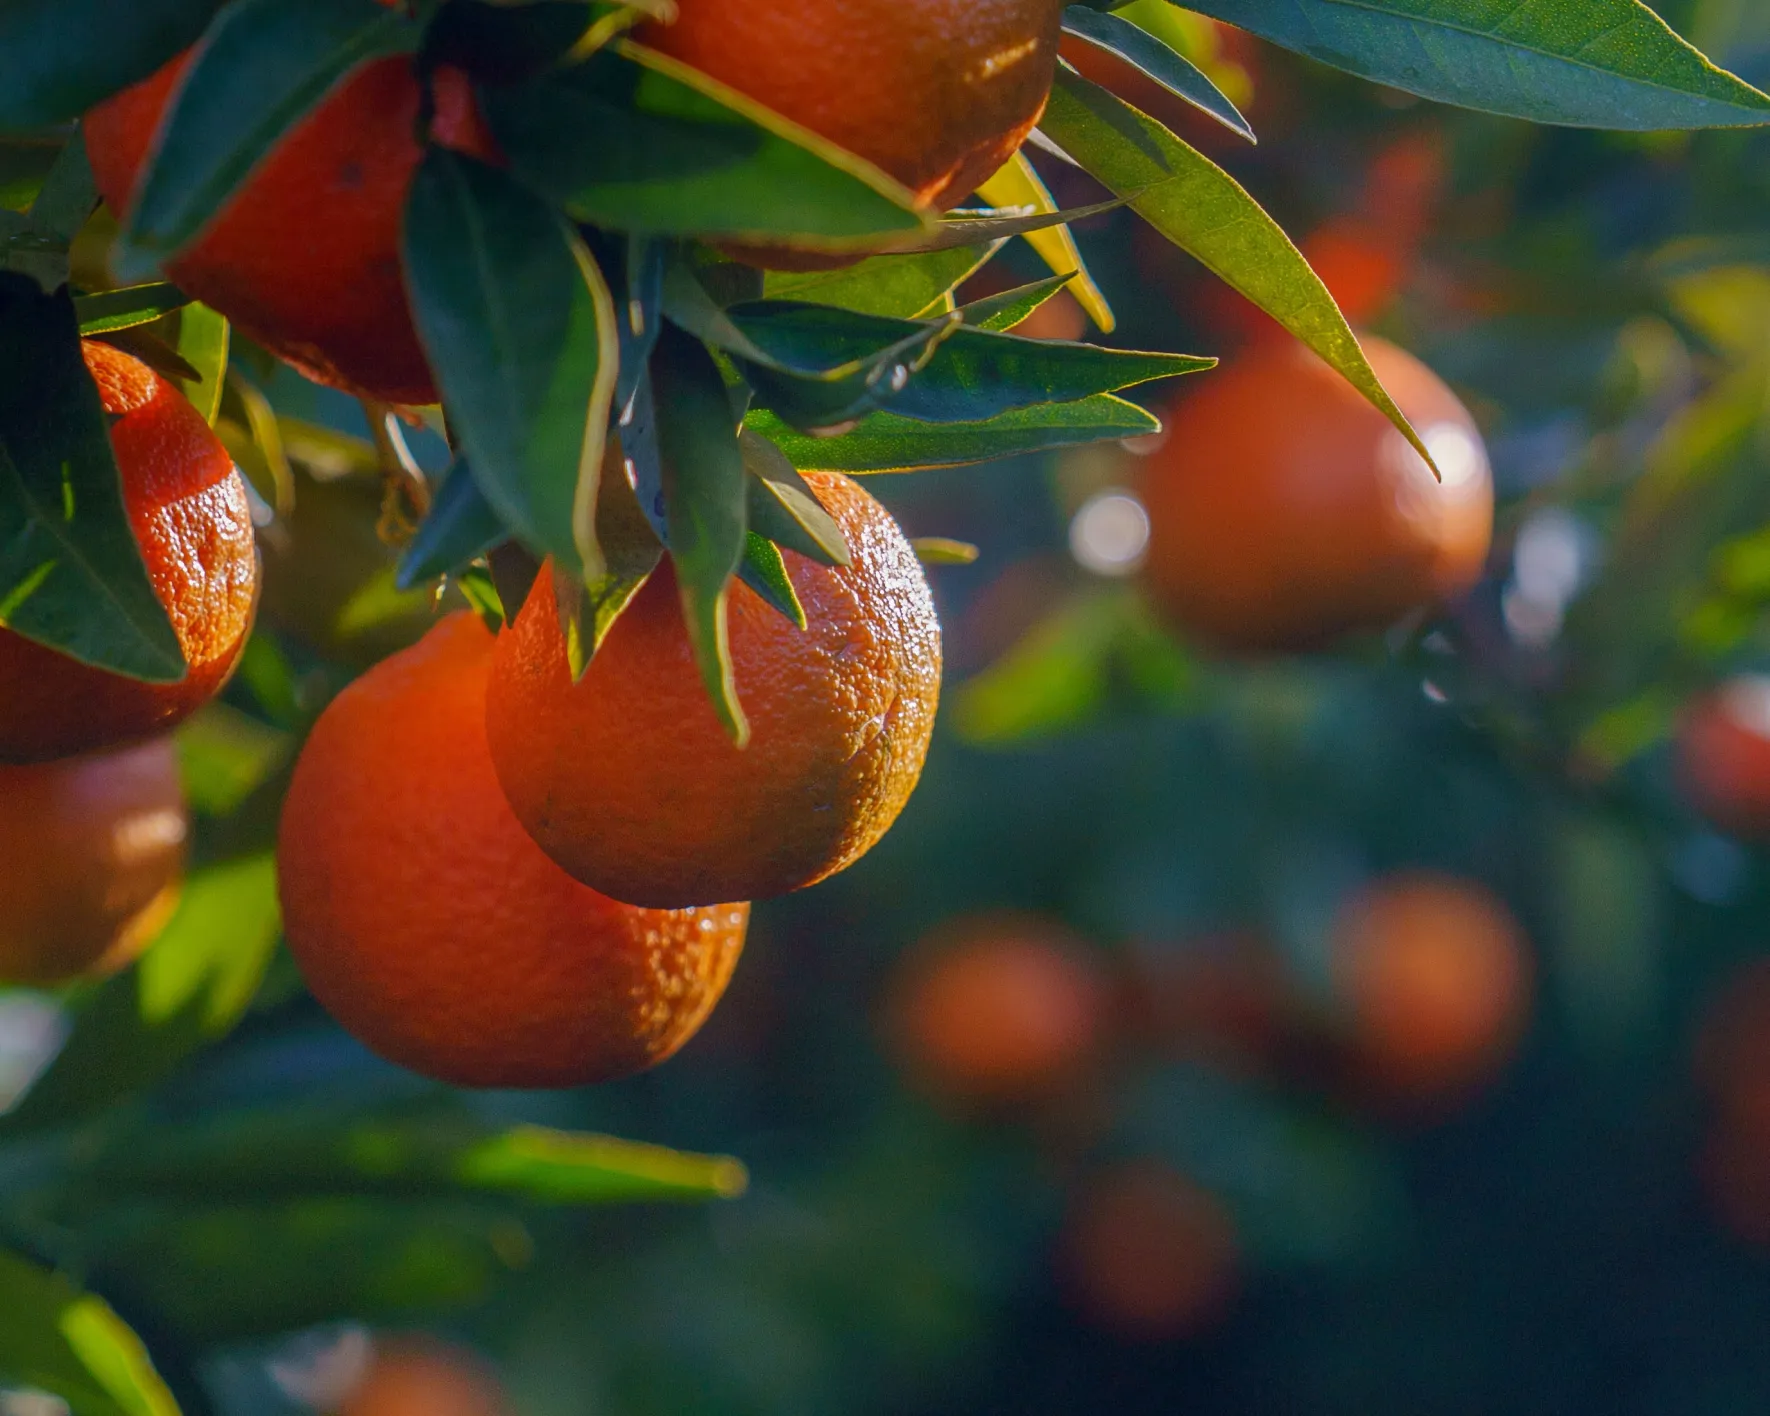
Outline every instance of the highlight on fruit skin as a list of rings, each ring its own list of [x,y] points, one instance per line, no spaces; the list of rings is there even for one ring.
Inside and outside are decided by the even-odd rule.
[[[87,665],[6,629],[0,629],[0,764],[41,762],[155,736],[174,726],[223,689],[252,629],[260,571],[244,480],[206,420],[172,384],[132,357],[102,342],[87,340],[81,349],[107,415],[129,521],[156,596],[167,611],[188,666],[181,682],[153,685]]]
[[[888,1040],[907,1074],[922,1090],[945,1100],[979,1104],[1024,1103],[1049,1095],[1084,1071],[1102,1044],[1109,1020],[1110,990],[1087,946],[1057,921],[1032,913],[1004,911],[958,917],[935,929],[903,958],[893,983],[887,1018]]]
[[[543,855],[510,812],[491,765],[484,734],[485,687],[494,641],[477,617],[459,613],[346,688],[319,719],[298,761],[280,820],[278,860],[286,939],[315,997],[360,1041],[391,1061],[458,1086],[515,1088],[567,1087],[612,1079],[656,1065],[692,1038],[722,995],[742,949],[749,905],[653,911],[619,903],[575,882]]]
[[[771,897],[813,884],[851,865],[884,837],[918,782],[933,730],[941,668],[941,633],[922,567],[891,515],[854,481],[834,473],[809,472],[805,479],[847,538],[851,564],[831,568],[782,550],[809,627],[801,631],[740,582],[728,590],[729,639],[736,684],[752,732],[747,747],[736,747],[715,715],[691,653],[673,571],[663,562],[616,622],[578,683],[573,683],[549,575],[543,573],[514,624],[499,638],[487,696],[486,725],[498,777],[517,817],[543,850],[575,878],[615,898],[658,909]]]
[[[42,986],[107,975],[129,964],[157,935],[175,910],[184,877],[189,822],[174,745],[166,738],[62,761],[25,766],[0,766],[0,983]]]
[[[1347,1025],[1357,1082],[1386,1101],[1431,1101],[1462,1096],[1500,1071],[1514,1052],[1529,1019],[1535,971],[1523,930],[1504,902],[1478,882],[1425,872],[1406,872],[1379,878],[1349,898],[1336,914],[1332,938],[1334,977],[1348,1014]]]
[[[1220,650],[1249,653],[1318,648],[1353,630],[1383,628],[1412,611],[1454,599],[1480,579],[1492,538],[1493,478],[1479,427],[1455,394],[1422,362],[1390,343],[1367,335],[1363,342],[1373,368],[1433,453],[1442,482],[1396,428],[1326,363],[1294,339],[1257,344],[1182,396],[1169,413],[1166,440],[1145,462],[1141,493],[1152,524],[1143,583],[1153,605],[1181,632]]]
[[[1770,838],[1770,675],[1741,674],[1690,704],[1679,723],[1674,746],[1675,769],[1680,787],[1692,806],[1718,829],[1746,839]]]
[[[1232,1307],[1239,1281],[1240,1247],[1233,1217],[1219,1198],[1167,1163],[1150,1159],[1118,1161],[1085,1181],[1071,1205],[1059,1243],[1059,1270],[1072,1302],[1089,1321],[1123,1339],[1142,1343],[1192,1337],[1222,1321]]]
[[[427,1336],[404,1335],[376,1340],[365,1372],[332,1410],[336,1416],[514,1416],[514,1407],[492,1368],[474,1352]]]

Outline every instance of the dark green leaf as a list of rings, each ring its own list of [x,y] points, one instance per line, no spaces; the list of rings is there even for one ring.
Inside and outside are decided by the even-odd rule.
[[[71,1122],[127,1096],[137,1095],[172,1074],[190,1054],[228,1034],[247,1011],[280,935],[275,863],[269,854],[205,867],[190,875],[176,914],[146,954],[126,972],[104,983],[80,1009],[66,1047],[16,1110],[0,1122],[0,1131],[28,1130]]]
[[[799,273],[768,272],[766,279],[765,296],[834,306],[876,315],[908,318],[942,312],[942,303],[952,290],[976,272],[1001,247],[998,242],[976,246],[963,246],[927,253],[871,257],[845,269]]]
[[[190,303],[189,298],[171,284],[159,282],[79,297],[74,301],[81,336],[101,334],[149,323]]]
[[[665,243],[643,236],[618,237],[592,231],[585,233],[614,298],[619,349],[619,369],[614,400],[616,410],[627,409],[655,345],[662,317],[664,281],[669,252]]]
[[[487,3],[483,0],[456,0],[441,7],[425,38],[425,62],[463,68],[485,83],[514,83],[541,73],[566,57],[594,22],[593,10],[581,0],[536,0],[517,6]]]
[[[677,576],[689,637],[704,684],[725,727],[739,746],[748,741],[748,725],[738,702],[727,634],[727,591],[746,546],[745,468],[722,377],[708,351],[694,338],[666,326],[654,359],[657,433],[670,554]]]
[[[73,0],[10,0],[0,7],[0,129],[19,129],[74,119],[101,100],[154,72],[201,36],[221,0]]]
[[[806,628],[807,620],[778,548],[769,539],[749,531],[743,558],[738,573],[741,580],[775,610],[801,630]]]
[[[579,220],[614,230],[750,240],[793,238],[794,244],[841,250],[858,239],[923,231],[930,223],[907,192],[882,174],[674,61],[625,43],[618,53],[602,51],[581,64],[522,87],[486,90],[482,103],[493,132],[516,172],[564,205]]]
[[[62,148],[29,210],[29,220],[36,229],[69,244],[91,216],[99,199],[83,136],[77,132]]]
[[[396,585],[405,591],[444,575],[454,575],[510,534],[478,486],[467,463],[457,460],[438,490],[431,509],[400,560]]]
[[[627,477],[619,444],[611,444],[611,458],[606,462],[597,505],[597,531],[607,568],[604,574],[588,584],[556,575],[556,591],[574,679],[581,676],[619,617],[656,568],[664,548]]]
[[[45,296],[27,277],[0,274],[0,624],[88,663],[155,682],[177,682],[187,672],[179,642],[147,576],[129,521],[100,398],[82,359],[73,302],[66,292]]]
[[[799,373],[778,352],[757,363],[734,354],[734,361],[759,401],[798,428],[814,431],[840,428],[883,406],[902,402],[905,390],[936,356],[943,342],[963,326],[955,315],[939,321],[894,321],[896,340],[881,347],[874,345],[864,353],[847,359],[835,350],[837,341],[827,339],[819,352],[817,339],[799,342],[788,357],[799,357],[812,366]],[[840,318],[873,319],[823,306],[798,306],[803,310],[825,310]],[[765,311],[775,308],[775,301],[750,308]],[[776,350],[784,349],[788,341],[775,340]]]
[[[399,11],[368,0],[235,0],[216,21],[184,79],[163,124],[156,155],[130,213],[123,239],[138,250],[164,254],[175,252],[195,238],[282,137],[350,71],[371,59],[415,49],[421,32]]]
[[[984,297],[960,307],[958,312],[967,324],[986,330],[1008,331],[1022,322],[1069,284],[1072,277],[1066,274],[1058,274],[991,296]]]
[[[1143,436],[1160,430],[1160,420],[1135,405],[1107,394],[1072,403],[1036,406],[975,423],[934,425],[882,411],[863,419],[851,432],[822,439],[796,432],[765,409],[750,413],[747,426],[772,441],[797,467],[861,473],[897,472],[978,463],[1048,449]]]
[[[740,433],[740,447],[750,479],[747,501],[749,526],[773,542],[826,565],[848,565],[852,557],[844,533],[818,500],[814,492],[778,447],[767,439],[746,426]]]
[[[178,1408],[137,1335],[99,1297],[83,1293],[61,1276],[0,1249],[0,1384],[17,1385],[50,1392],[67,1402],[75,1416],[177,1416]]]
[[[538,553],[550,555],[569,573],[591,580],[605,573],[594,524],[597,487],[619,360],[613,300],[586,246],[557,212],[506,174],[471,159],[432,148],[414,180],[406,217],[405,260],[415,319],[459,439],[481,489],[502,520]]]
[[[1186,6],[1342,69],[1428,98],[1546,123],[1639,130],[1761,125],[1770,121],[1770,97],[1713,65],[1638,0],[1558,0],[1554,3],[1517,4],[1514,0],[1188,0]]]
[[[1128,196],[1138,215],[1277,320],[1334,367],[1403,432],[1429,462],[1430,455],[1379,380],[1330,292],[1279,226],[1232,177],[1154,121],[1066,67],[1060,70],[1042,125],[1052,138],[1110,189]]]
[[[1168,90],[1248,141],[1257,142],[1256,135],[1243,115],[1204,72],[1155,36],[1131,22],[1084,5],[1069,5],[1064,14],[1063,31],[1122,59]]]

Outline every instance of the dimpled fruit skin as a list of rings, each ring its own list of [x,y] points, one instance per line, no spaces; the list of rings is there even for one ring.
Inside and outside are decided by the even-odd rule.
[[[50,760],[121,742],[141,740],[176,724],[221,690],[250,632],[258,585],[258,564],[246,488],[230,457],[201,414],[172,386],[145,365],[107,345],[89,340],[82,349],[107,414],[131,526],[157,596],[168,612],[188,665],[187,677],[174,684],[148,684],[88,666],[11,632],[0,629],[0,762],[20,763]]]
[[[1308,649],[1353,629],[1382,627],[1415,607],[1456,595],[1479,579],[1492,536],[1492,481],[1474,420],[1450,389],[1417,359],[1383,340],[1365,337],[1365,348],[1381,380],[1422,436],[1461,431],[1473,452],[1439,484],[1390,423],[1325,363],[1293,340],[1262,345],[1200,381],[1171,411],[1165,442],[1147,461],[1141,489],[1152,524],[1144,582],[1153,603],[1177,628],[1221,649],[1251,651]]]
[[[881,168],[931,204],[952,208],[1009,160],[1041,116],[1054,78],[1062,6],[1055,0],[721,0],[681,0],[675,24],[647,23],[636,37],[712,76]]]
[[[55,763],[0,767],[0,983],[43,986],[113,972],[131,961],[154,936],[175,907],[183,877],[188,826],[176,754],[168,738]]]
[[[423,153],[414,136],[421,93],[410,56],[395,56],[361,67],[288,133],[201,236],[167,265],[168,274],[183,290],[223,313],[256,341],[320,382],[393,404],[436,403],[436,389],[412,323],[400,265],[400,234],[405,197]],[[119,217],[132,202],[145,160],[189,57],[184,56],[90,111],[82,124],[98,189]],[[492,152],[464,74],[445,67],[434,74],[437,109],[432,131],[443,145],[487,158]]]
[[[286,937],[315,996],[363,1043],[394,1062],[455,1085],[489,1087],[565,1087],[626,1075],[666,1059],[698,1029],[724,990],[742,948],[749,906],[733,903],[696,911],[649,911],[614,902],[568,878],[525,835],[503,799],[484,742],[484,693],[494,640],[477,619],[464,613],[441,622],[421,643],[385,661],[346,689],[321,716],[299,760],[283,810],[278,859]]]
[[[928,588],[914,553],[888,513],[856,483],[835,474],[811,472],[806,479],[849,540],[852,565],[830,569],[785,550],[783,556],[809,622],[801,632],[741,583],[729,591],[730,644],[738,691],[753,732],[747,748],[736,748],[716,719],[692,660],[673,573],[662,564],[614,626],[580,682],[573,686],[548,576],[539,580],[515,625],[501,637],[488,697],[487,727],[501,782],[523,825],[569,873],[617,897],[656,907],[773,896],[811,884],[850,865],[881,838],[904,806],[920,774],[934,723],[941,665],[940,633]]]

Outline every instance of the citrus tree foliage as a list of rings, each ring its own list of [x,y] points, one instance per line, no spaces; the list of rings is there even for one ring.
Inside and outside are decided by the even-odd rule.
[[[275,422],[227,372],[227,324],[160,278],[160,267],[201,235],[279,141],[363,63],[393,54],[467,70],[501,162],[429,145],[405,209],[402,267],[457,461],[410,537],[392,595],[449,580],[494,614],[501,546],[553,561],[579,667],[664,553],[673,560],[703,678],[735,737],[744,732],[722,625],[734,576],[802,624],[780,548],[836,565],[848,550],[797,469],[870,473],[950,466],[1152,432],[1159,424],[1128,394],[1211,360],[1018,337],[1011,328],[1067,286],[1106,332],[1113,322],[1065,228],[1072,219],[1124,205],[1303,340],[1410,434],[1331,295],[1284,232],[1222,167],[1148,115],[1061,65],[1040,141],[1110,194],[1094,207],[1062,211],[1023,157],[985,184],[974,207],[940,214],[874,167],[629,37],[652,3],[320,0],[14,0],[0,8],[0,129],[9,175],[0,243],[0,624],[91,664],[146,680],[176,681],[184,667],[129,530],[101,410],[78,356],[83,333],[144,348],[214,420],[228,391],[261,435],[251,451],[279,487],[289,471]],[[78,1000],[68,1047],[0,1130],[29,1160],[0,1168],[8,1199],[42,1222],[0,1255],[0,1379],[56,1392],[81,1416],[172,1412],[202,1398],[160,1373],[100,1288],[96,1254],[64,1236],[100,1232],[139,1285],[173,1228],[200,1225],[213,1252],[293,1253],[315,1236],[369,1235],[323,1295],[227,1286],[263,1297],[201,1318],[246,1334],[378,1305],[412,1266],[400,1236],[429,1215],[438,1283],[469,1289],[499,1263],[498,1206],[730,1195],[743,1183],[736,1164],[560,1133],[500,1130],[451,1105],[339,1116],[229,1116],[168,1134],[144,1120],[139,1099],[279,988],[269,833],[246,829],[196,871],[178,916],[142,963]],[[1648,130],[1770,123],[1770,98],[1711,64],[1635,0],[1196,0],[1187,7],[1362,77],[1443,102],[1547,123]],[[83,289],[70,255],[97,202],[76,122],[81,113],[198,44],[120,238],[118,264],[138,278],[122,289]],[[1116,56],[1243,139],[1256,134],[1207,76],[1114,4],[1068,9],[1067,36]],[[244,812],[277,794],[287,743],[270,736],[207,746],[216,794]],[[955,290],[1016,236],[1038,248],[1054,275],[969,305]],[[1691,276],[1678,296],[1751,371],[1762,358],[1761,330],[1732,331],[1726,294]],[[845,259],[835,270],[765,274],[725,253],[756,244]],[[1018,688],[971,704],[974,720],[1012,728],[1029,696]],[[295,695],[276,663],[247,662],[264,702]],[[1106,637],[1124,648],[1147,631],[1123,624]],[[204,1214],[201,1200],[231,1193],[238,1203]]]

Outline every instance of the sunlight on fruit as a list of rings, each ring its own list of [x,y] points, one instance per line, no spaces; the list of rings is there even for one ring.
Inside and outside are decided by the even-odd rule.
[[[1114,578],[1130,576],[1140,568],[1147,550],[1150,532],[1149,517],[1141,501],[1133,494],[1123,489],[1114,488],[1094,495],[1081,506],[1070,523],[1069,542],[1073,557],[1083,568],[1097,575]]]

